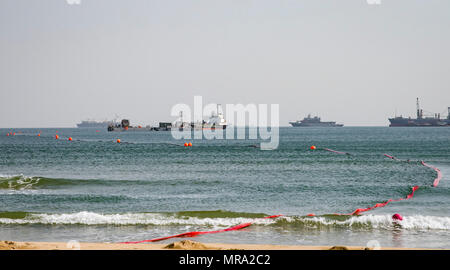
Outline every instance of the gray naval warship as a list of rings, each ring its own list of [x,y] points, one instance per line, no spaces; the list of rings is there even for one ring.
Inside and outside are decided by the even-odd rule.
[[[417,118],[413,118],[409,117],[407,118],[400,116],[392,118],[389,118],[390,123],[389,127],[431,127],[446,126],[450,126],[450,107],[448,107],[448,114],[447,118],[441,119],[440,113],[435,113],[431,115],[424,116],[423,110],[420,107],[419,103],[419,99],[417,97],[416,106],[416,112]]]
[[[320,117],[317,116],[311,117],[310,113],[309,115],[302,120],[298,120],[294,122],[288,122],[294,127],[341,127],[344,125],[342,124],[336,124],[336,122],[331,122],[333,121],[327,122],[322,122]]]
[[[99,121],[89,120],[85,120],[80,123],[77,124],[77,127],[80,128],[96,128],[100,129],[108,127],[109,125],[113,123],[113,121]]]

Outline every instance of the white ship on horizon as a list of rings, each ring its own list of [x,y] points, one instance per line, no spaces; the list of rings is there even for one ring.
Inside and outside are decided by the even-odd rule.
[[[228,124],[223,115],[223,112],[220,110],[221,106],[220,104],[217,104],[217,107],[216,112],[212,112],[211,115],[207,121],[203,120],[201,121],[203,122],[185,122],[183,119],[183,112],[180,112],[180,120],[173,123],[172,128],[185,129],[226,129],[226,128]]]

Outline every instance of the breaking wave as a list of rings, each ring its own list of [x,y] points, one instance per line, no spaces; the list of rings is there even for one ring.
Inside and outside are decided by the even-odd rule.
[[[63,179],[58,179],[48,178],[36,176],[32,176],[16,175],[10,176],[4,175],[0,175],[0,189],[22,190],[29,189],[36,189],[40,188],[60,186],[73,184],[75,180]]]
[[[125,184],[128,185],[132,184],[135,185],[169,185],[186,184],[186,182],[181,179],[153,180],[116,180],[94,179],[73,179],[51,178],[36,176],[26,176],[21,174],[19,175],[0,175],[0,190],[20,190],[57,188],[67,186],[120,186]],[[216,184],[221,182],[219,181],[209,181],[198,180],[194,181],[189,181],[189,185],[193,185]]]
[[[303,217],[287,217],[278,221],[278,224],[282,226],[292,226],[301,227],[307,229],[313,229],[324,230],[336,228],[361,229],[390,229],[397,228],[415,230],[450,230],[450,217],[430,216],[414,215],[408,216],[404,216],[402,221],[400,221],[394,226],[391,215],[362,215],[360,216],[341,217],[331,216]]]
[[[22,225],[31,224],[54,225],[107,225],[124,226],[137,225],[160,226],[170,226],[185,225],[212,228],[223,228],[237,225],[243,223],[252,222],[254,226],[289,227],[289,229],[308,230],[356,229],[361,230],[384,229],[389,230],[394,228],[398,229],[415,230],[450,230],[450,217],[431,216],[413,215],[404,217],[403,221],[399,221],[399,225],[394,226],[390,215],[367,215],[347,217],[337,216],[318,216],[314,217],[294,216],[285,216],[274,219],[263,219],[264,214],[245,213],[241,213],[222,211],[200,211],[169,213],[131,213],[107,214],[84,211],[75,213],[37,213],[15,212],[4,212],[0,213],[0,224],[9,224]]]

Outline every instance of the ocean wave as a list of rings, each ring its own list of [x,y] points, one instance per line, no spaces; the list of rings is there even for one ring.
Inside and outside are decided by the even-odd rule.
[[[328,216],[306,217],[285,217],[277,221],[277,225],[284,226],[294,226],[299,228],[325,230],[337,228],[360,229],[390,229],[397,228],[415,230],[450,230],[450,217],[413,215],[409,216],[404,216],[403,220],[398,222],[396,226],[394,226],[391,215],[362,215],[360,216]]]
[[[0,175],[0,189],[22,190],[29,189],[35,189],[45,187],[56,186],[67,185],[71,184],[71,180],[63,179],[55,179],[36,176],[12,175],[13,176],[4,175]]]
[[[15,190],[41,189],[52,188],[56,188],[64,186],[85,186],[89,185],[96,186],[120,186],[125,184],[128,185],[132,184],[135,185],[172,185],[185,184],[194,185],[217,184],[223,183],[216,180],[212,181],[202,180],[187,181],[184,179],[171,179],[149,180],[119,180],[97,179],[74,179],[52,178],[37,176],[26,176],[22,174],[18,175],[0,175],[0,190],[4,189]]]
[[[191,215],[185,215],[178,213],[133,213],[111,214],[106,214],[83,211],[84,212],[61,214],[33,213],[24,214],[23,212],[18,213],[0,213],[0,224],[33,224],[56,225],[151,225],[158,226],[181,225],[191,225],[213,227],[227,227],[242,223],[253,222],[257,224],[267,224],[271,222],[270,220],[257,219],[248,217],[209,217],[206,215],[202,217]]]
[[[394,226],[390,215],[383,215],[341,216],[317,216],[313,217],[301,216],[283,216],[276,219],[264,219],[264,214],[241,213],[222,211],[204,211],[169,213],[131,213],[107,214],[84,211],[75,213],[40,213],[6,212],[0,213],[0,224],[22,225],[31,224],[56,225],[136,225],[162,226],[183,225],[212,228],[223,228],[249,222],[256,226],[265,226],[285,228],[288,227],[292,230],[321,230],[344,229],[371,230],[375,229],[386,230],[398,229],[415,230],[450,230],[450,217],[413,215],[409,216],[404,216],[404,219]]]

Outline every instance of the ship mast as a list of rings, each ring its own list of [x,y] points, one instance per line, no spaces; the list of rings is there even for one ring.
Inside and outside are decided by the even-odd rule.
[[[419,98],[417,98],[416,102],[417,118],[417,119],[421,119],[423,115],[422,110],[420,108],[419,102]]]

